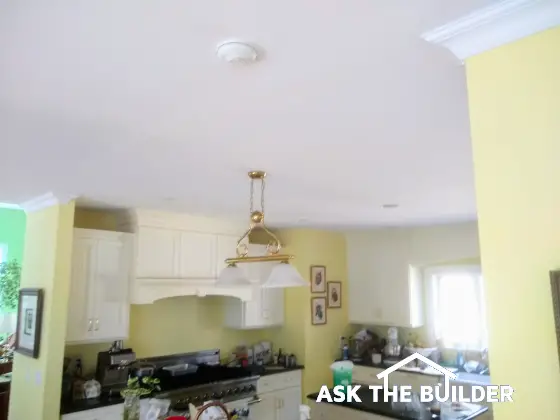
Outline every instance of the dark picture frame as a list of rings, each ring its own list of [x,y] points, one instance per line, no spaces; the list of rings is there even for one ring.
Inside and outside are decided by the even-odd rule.
[[[554,320],[556,333],[557,345],[558,356],[560,361],[560,270],[554,270],[549,272],[550,278],[552,299],[553,305]]]
[[[43,308],[43,290],[36,288],[23,288],[19,290],[18,307],[18,312],[15,345],[15,351],[21,354],[34,358],[39,358],[41,335]]]
[[[314,265],[310,267],[310,283],[311,293],[326,293],[326,267],[324,266]]]
[[[327,301],[326,297],[311,297],[311,321],[312,325],[325,325],[327,322]]]
[[[337,309],[342,307],[342,281],[331,281],[327,283],[327,307],[330,308]]]

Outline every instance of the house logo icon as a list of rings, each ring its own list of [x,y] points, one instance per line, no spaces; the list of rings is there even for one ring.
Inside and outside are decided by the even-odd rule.
[[[413,361],[417,359],[423,362],[434,369],[440,372],[445,378],[446,382],[457,379],[457,376],[452,372],[424,356],[418,353],[415,353],[395,364],[387,369],[376,375],[378,379],[384,379],[384,386],[388,388],[388,376],[393,372]]]

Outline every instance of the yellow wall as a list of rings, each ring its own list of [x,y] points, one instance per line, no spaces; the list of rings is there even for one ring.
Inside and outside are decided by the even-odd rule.
[[[511,384],[515,389],[514,404],[494,404],[495,420],[522,420],[533,418],[556,420],[560,418],[560,373],[549,280],[549,270],[560,268],[560,190],[559,186],[560,138],[560,28],[555,28],[469,59],[466,64],[477,198],[482,265],[486,283],[488,305],[492,378],[495,384]]]
[[[25,241],[21,287],[42,288],[44,292],[44,305],[39,358],[35,359],[19,354],[15,355],[12,379],[9,418],[13,420],[32,419],[58,419],[61,387],[61,381],[70,279],[70,258],[72,246],[72,234],[74,211],[74,202],[69,204],[54,206],[28,214]]]
[[[327,281],[342,281],[342,309],[327,309],[327,325],[311,326],[311,297],[322,294],[311,294],[309,288],[297,288],[287,289],[285,293],[285,326],[270,337],[277,346],[296,354],[299,362],[305,364],[303,375],[303,395],[318,391],[321,385],[332,383],[332,375],[329,366],[340,354],[339,336],[348,334],[348,317],[346,247],[344,235],[340,233],[307,229],[292,229],[278,231],[282,242],[286,245],[285,252],[296,255],[293,264],[304,277],[309,280],[310,265],[326,265]]]

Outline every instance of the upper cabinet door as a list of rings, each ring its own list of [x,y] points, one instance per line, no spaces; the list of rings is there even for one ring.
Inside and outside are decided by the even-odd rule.
[[[218,242],[217,235],[213,234],[184,231],[180,233],[180,241],[179,270],[181,278],[202,279],[215,279],[217,276],[217,261],[216,263]]]
[[[93,296],[91,286],[93,284],[95,264],[96,240],[85,238],[81,238],[75,234],[73,244],[71,276],[70,293],[69,300],[66,342],[83,342],[88,340],[93,330],[93,316],[90,311],[93,300]]]
[[[131,239],[129,234],[121,234],[120,237],[101,239],[97,242],[96,275],[94,284],[95,296],[95,314],[93,334],[96,340],[106,339],[111,340],[124,339],[128,337],[129,323],[129,302],[128,304],[131,260]]]
[[[175,230],[144,227],[140,227],[137,234],[137,246],[136,277],[139,278],[167,279],[180,278],[182,273],[179,272],[180,264],[179,257],[181,253],[179,250],[181,243],[181,232]]]

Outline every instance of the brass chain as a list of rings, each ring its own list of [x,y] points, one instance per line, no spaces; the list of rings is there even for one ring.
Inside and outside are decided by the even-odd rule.
[[[264,217],[265,208],[264,210],[264,198],[265,184],[265,180],[263,177],[261,180],[261,211]]]
[[[254,179],[251,179],[250,186],[250,214],[252,214],[254,209],[253,199],[254,193]]]

